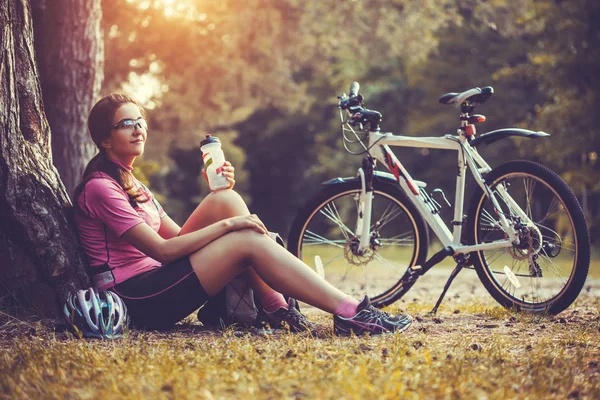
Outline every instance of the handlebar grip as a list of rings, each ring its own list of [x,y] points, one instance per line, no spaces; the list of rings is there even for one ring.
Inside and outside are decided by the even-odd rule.
[[[349,97],[351,98],[356,96],[358,93],[360,86],[358,82],[353,82],[350,87],[349,93]]]

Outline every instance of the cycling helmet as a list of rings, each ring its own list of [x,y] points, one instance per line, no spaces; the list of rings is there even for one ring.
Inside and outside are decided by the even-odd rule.
[[[125,304],[114,292],[90,288],[85,290],[80,290],[69,295],[64,306],[63,311],[65,317],[68,323],[74,328],[76,332],[81,334],[86,338],[91,337],[103,339],[113,339],[121,337],[126,330],[128,326],[129,321]]]

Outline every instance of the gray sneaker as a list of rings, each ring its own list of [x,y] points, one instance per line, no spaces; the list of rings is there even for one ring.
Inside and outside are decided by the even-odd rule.
[[[297,333],[295,332],[309,331],[315,328],[316,324],[309,321],[299,310],[297,300],[289,297],[288,304],[288,308],[281,308],[273,312],[265,312],[272,328],[277,329],[288,329],[292,332]]]
[[[360,335],[365,333],[369,333],[373,335],[385,333],[401,332],[407,329],[412,322],[412,317],[405,315],[391,315],[372,306],[369,298],[366,295],[358,306],[356,315],[349,318],[345,318],[334,314],[334,333],[337,335],[352,335],[350,334]]]

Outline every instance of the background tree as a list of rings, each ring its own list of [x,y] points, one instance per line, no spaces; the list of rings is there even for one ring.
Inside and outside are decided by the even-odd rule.
[[[95,101],[102,85],[104,64],[103,43],[100,31],[101,9],[100,0],[86,1],[58,0],[32,0],[34,24],[36,59],[39,70],[46,116],[52,130],[52,150],[54,162],[69,195],[72,195],[75,187],[80,181],[86,164],[96,152],[96,148],[87,132],[87,116],[91,107]]]
[[[272,229],[286,232],[296,206],[303,201],[320,178],[340,165],[336,160],[350,165],[353,160],[338,152],[338,125],[330,105],[335,103],[335,96],[354,79],[360,80],[377,67],[381,73],[404,69],[399,60],[409,64],[424,60],[437,43],[435,32],[450,22],[456,15],[452,1],[375,0],[364,2],[310,2],[291,0],[201,2],[197,1],[166,1],[160,2],[112,0],[104,2],[106,41],[106,92],[118,89],[137,90],[137,95],[148,96],[147,107],[158,111],[150,112],[151,139],[144,157],[144,162],[156,162],[160,167],[151,181],[162,188],[159,193],[165,196],[165,208],[181,222],[191,210],[181,208],[192,198],[198,198],[207,193],[199,190],[195,180],[182,192],[177,180],[169,179],[171,170],[179,168],[177,163],[165,156],[170,142],[191,156],[186,150],[197,149],[204,132],[217,130],[227,141],[225,152],[237,169],[237,188]],[[327,144],[322,150],[314,151],[322,143]]]
[[[27,0],[8,0],[0,2],[0,123],[2,127],[0,134],[0,261],[0,308],[7,310],[19,306],[21,311],[30,311],[50,313],[55,312],[59,301],[64,299],[70,290],[90,285],[83,267],[85,263],[72,222],[70,201],[56,169],[52,164],[51,143],[51,130],[45,115],[38,69],[35,58],[33,25],[31,3]],[[62,36],[69,44],[82,39],[75,30],[72,37]],[[47,45],[61,46],[66,43],[48,41]],[[92,64],[97,61],[90,53],[87,63]],[[73,63],[71,68],[76,69],[81,67],[80,63]],[[75,75],[68,74],[64,79],[69,79]]]
[[[354,174],[358,160],[342,151],[335,96],[346,90],[353,79],[361,82],[367,105],[384,113],[383,130],[420,135],[451,133],[457,128],[456,109],[436,103],[441,93],[492,84],[497,94],[478,110],[489,118],[477,131],[481,132],[510,125],[551,132],[551,139],[531,141],[505,141],[481,150],[494,165],[509,159],[528,157],[550,165],[572,185],[587,212],[593,229],[598,229],[598,133],[593,119],[598,101],[599,49],[593,46],[598,40],[599,3],[589,0],[566,1],[550,0],[446,0],[442,1],[390,0],[334,1],[265,0],[207,2],[198,0],[103,0],[106,61],[103,93],[125,89],[141,99],[149,110],[150,140],[143,158],[136,163],[136,175],[150,183],[167,210],[180,223],[207,192],[200,173],[199,142],[207,131],[215,133],[224,141],[226,154],[237,168],[237,188],[271,228],[285,234],[297,208],[318,190],[318,183],[333,176]],[[42,276],[59,277],[63,272],[42,272],[43,258],[56,246],[35,246],[58,233],[43,233],[56,222],[44,196],[56,196],[58,209],[69,204],[50,164],[37,165],[51,140],[40,97],[43,92],[51,126],[58,140],[53,141],[54,159],[70,191],[89,155],[83,123],[102,79],[99,0],[80,2],[35,0],[34,24],[42,92],[38,83],[31,33],[30,1],[12,0],[3,3],[2,49],[2,103],[3,143],[2,186],[2,250],[11,261],[9,288],[21,288]],[[438,172],[454,165],[454,155],[408,150],[400,156],[417,178],[452,194],[453,187],[446,188]],[[51,223],[25,223],[28,206],[42,213],[37,218],[51,218]],[[15,246],[34,250],[32,257],[11,249]],[[22,271],[15,266],[28,256],[27,266]],[[26,200],[31,190],[40,201]],[[37,181],[51,189],[37,189]]]

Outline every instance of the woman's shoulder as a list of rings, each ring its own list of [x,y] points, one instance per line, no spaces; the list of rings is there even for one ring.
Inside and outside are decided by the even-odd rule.
[[[84,185],[84,190],[88,192],[95,192],[93,193],[112,191],[117,190],[120,192],[124,192],[120,186],[117,181],[108,175],[102,172],[94,172]]]

